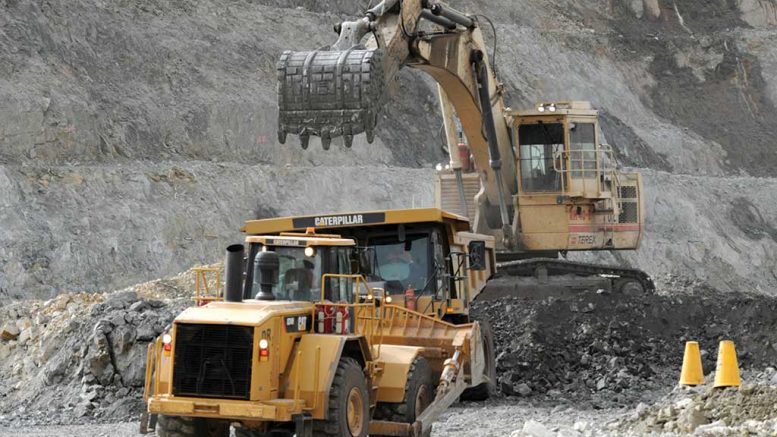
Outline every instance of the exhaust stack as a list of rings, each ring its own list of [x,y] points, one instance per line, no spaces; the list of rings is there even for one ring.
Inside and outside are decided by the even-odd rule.
[[[243,269],[244,247],[242,244],[236,244],[226,247],[225,266],[225,287],[224,300],[227,302],[242,302],[242,285]]]

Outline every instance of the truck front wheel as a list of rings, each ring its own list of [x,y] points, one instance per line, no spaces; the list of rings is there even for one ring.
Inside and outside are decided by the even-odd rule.
[[[367,381],[361,366],[355,359],[348,357],[343,357],[338,365],[329,396],[328,415],[326,421],[318,422],[316,427],[326,435],[341,437],[367,437],[370,419],[369,398],[367,387]]]

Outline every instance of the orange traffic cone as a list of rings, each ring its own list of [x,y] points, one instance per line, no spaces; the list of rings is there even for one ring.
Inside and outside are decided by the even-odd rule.
[[[720,342],[717,361],[717,365],[714,383],[714,387],[739,387],[741,383],[737,359],[734,342],[729,340],[725,340]]]
[[[704,376],[700,351],[698,342],[692,341],[688,341],[685,346],[685,350],[679,384],[682,385],[694,386],[703,384],[704,380]]]

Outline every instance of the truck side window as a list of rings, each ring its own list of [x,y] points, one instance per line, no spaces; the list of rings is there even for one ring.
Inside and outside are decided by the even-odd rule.
[[[432,240],[433,258],[434,260],[433,271],[435,282],[435,294],[439,295],[445,288],[445,281],[446,261],[444,255],[443,245],[439,230],[435,230],[431,236]]]

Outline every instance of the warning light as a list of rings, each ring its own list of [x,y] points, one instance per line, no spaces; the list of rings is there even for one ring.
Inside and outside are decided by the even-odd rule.
[[[164,334],[162,338],[164,352],[170,352],[172,349],[171,343],[172,341],[172,336],[169,334]]]
[[[268,361],[269,355],[269,343],[267,339],[260,339],[259,344],[259,357],[260,361]]]

